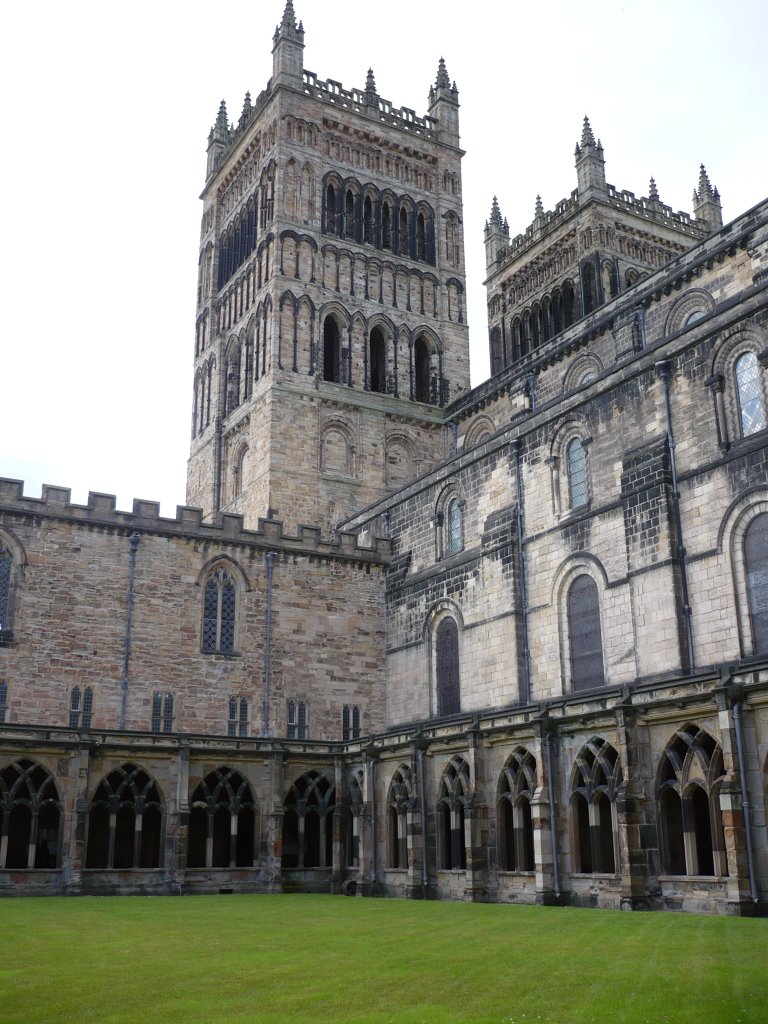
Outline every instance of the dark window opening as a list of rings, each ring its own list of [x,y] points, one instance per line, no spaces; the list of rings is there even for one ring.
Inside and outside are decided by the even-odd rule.
[[[58,865],[60,838],[61,807],[53,778],[40,764],[24,758],[3,767],[0,773],[0,834],[6,842],[0,842],[0,869],[55,869]]]
[[[697,858],[697,875],[715,875],[713,848],[713,841],[709,800],[707,793],[700,786],[695,786],[689,798],[694,833]]]
[[[325,319],[323,331],[324,346],[323,377],[325,381],[341,383],[340,368],[340,338],[338,325],[332,316]]]
[[[417,233],[416,237],[417,247],[417,258],[420,260],[426,260],[426,226],[424,214],[420,212],[417,218]]]
[[[386,393],[386,354],[385,341],[382,331],[378,328],[374,328],[371,333],[369,342],[370,358],[370,390],[375,393]]]
[[[231,697],[228,703],[228,713],[227,732],[228,736],[233,737],[237,736],[244,737],[248,735],[248,702],[246,698],[237,699],[236,697]]]
[[[456,621],[450,617],[446,617],[438,624],[435,637],[438,716],[460,713],[460,683],[458,629]]]
[[[328,184],[326,191],[326,229],[329,234],[337,234],[337,221],[336,198],[336,192],[333,184]]]
[[[747,596],[754,654],[768,653],[768,513],[762,513],[753,519],[746,531],[744,542],[744,555],[747,586]]]
[[[10,594],[12,560],[10,555],[0,540],[0,632],[4,631],[9,629],[9,616]]]
[[[366,196],[364,201],[363,216],[363,240],[365,243],[374,244],[374,230],[373,207],[370,196]]]
[[[431,398],[430,377],[430,354],[426,341],[421,337],[416,340],[414,348],[414,370],[415,380],[414,384],[415,400],[424,403],[430,403]]]
[[[391,209],[389,204],[385,202],[382,207],[382,248],[392,250],[392,222]]]
[[[110,870],[161,867],[162,800],[157,785],[147,772],[133,764],[127,764],[105,776],[96,790],[89,810],[86,867]]]
[[[222,868],[249,867],[254,865],[256,819],[254,798],[249,784],[241,774],[227,767],[222,767],[209,773],[194,790],[190,804],[190,819],[188,849],[188,867]]]
[[[333,867],[333,815],[335,808],[335,789],[326,777],[313,770],[298,779],[290,788],[284,804],[282,862],[283,868]]]
[[[343,741],[358,739],[361,733],[361,718],[359,705],[344,705],[342,719],[342,723]]]
[[[355,211],[355,197],[352,191],[348,189],[345,199],[345,236],[347,239],[354,240],[356,236]]]
[[[586,689],[604,684],[603,654],[598,593],[594,580],[588,574],[582,574],[575,579],[568,592],[567,605],[567,614],[570,644],[571,678],[573,690]]]
[[[401,206],[399,220],[399,251],[401,255],[410,255],[410,245],[408,217],[408,211]]]
[[[294,739],[303,740],[308,738],[308,715],[306,702],[302,701],[289,701],[287,708],[287,739]]]

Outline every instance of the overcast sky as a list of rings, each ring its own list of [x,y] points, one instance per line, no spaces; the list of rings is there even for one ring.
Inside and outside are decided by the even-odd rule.
[[[26,494],[39,497],[42,482],[71,487],[73,500],[85,503],[89,489],[118,494],[118,507],[130,510],[133,497],[161,500],[164,516],[183,503],[191,412],[196,270],[207,136],[222,97],[237,121],[246,89],[256,97],[271,75],[271,39],[285,0],[151,0],[119,5],[93,0],[42,0],[5,6],[0,79],[3,146],[2,388],[0,392],[0,476],[24,479]],[[488,376],[482,228],[495,193],[514,237],[532,221],[537,192],[548,210],[576,187],[573,153],[585,112],[605,148],[607,181],[645,196],[653,174],[663,202],[688,212],[701,161],[721,192],[726,222],[767,195],[768,4],[763,0],[631,0],[441,3],[402,0],[338,7],[314,0],[293,0],[297,16],[305,23],[305,68],[350,87],[363,87],[371,65],[380,96],[424,114],[440,56],[459,88],[470,333],[474,385]]]

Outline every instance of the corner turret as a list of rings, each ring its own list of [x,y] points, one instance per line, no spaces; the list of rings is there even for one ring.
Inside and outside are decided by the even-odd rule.
[[[285,85],[299,89],[303,89],[303,63],[304,33],[303,24],[296,21],[292,0],[287,0],[281,23],[276,28],[273,39],[273,71],[272,86]]]
[[[509,245],[509,227],[506,219],[502,219],[497,199],[494,195],[489,219],[485,224],[484,230],[486,253],[486,264],[489,269],[497,262],[500,251]]]
[[[605,164],[602,145],[599,139],[595,141],[588,117],[584,117],[581,142],[576,144],[575,155],[575,163],[578,181],[578,191],[580,195],[592,192],[606,192]]]
[[[698,189],[694,189],[693,196],[693,210],[696,220],[713,232],[721,228],[723,224],[720,195],[717,188],[711,185],[704,165],[701,163],[698,185]]]
[[[207,152],[207,177],[214,171],[223,153],[229,144],[230,140],[230,132],[225,101],[222,99],[214,125],[209,134]]]
[[[458,90],[455,82],[451,83],[444,60],[441,56],[439,62],[435,85],[430,87],[428,100],[429,104],[428,111],[429,116],[437,119],[441,142],[459,147],[459,115]]]

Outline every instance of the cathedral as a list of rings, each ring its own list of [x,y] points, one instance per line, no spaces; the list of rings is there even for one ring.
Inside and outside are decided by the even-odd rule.
[[[587,119],[578,128],[573,191],[514,237],[495,198],[484,231],[491,378],[470,387],[458,88],[440,59],[423,115],[380,96],[371,70],[362,88],[348,88],[303,67],[304,29],[289,0],[273,37],[271,78],[233,121],[223,101],[208,138],[199,256],[186,504],[168,519],[148,500],[121,512],[112,496],[93,492],[81,506],[60,486],[30,498],[19,481],[0,478],[0,895],[310,892],[755,915],[768,910],[768,199],[724,226],[719,192],[700,167],[690,215],[663,204],[653,179],[644,198],[607,183],[604,148]]]

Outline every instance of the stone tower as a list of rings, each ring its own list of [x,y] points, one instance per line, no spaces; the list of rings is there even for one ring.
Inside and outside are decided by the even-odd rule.
[[[247,94],[237,123],[231,123],[223,100],[209,138],[199,263],[192,439],[186,501],[201,507],[209,521],[224,511],[244,514],[246,526],[256,527],[259,517],[281,518],[289,528],[308,522],[329,531],[342,519],[446,458],[453,440],[442,408],[469,388],[457,88],[441,59],[425,117],[380,97],[370,69],[363,89],[345,89],[333,79],[323,81],[303,67],[304,31],[289,0],[273,37],[273,75],[255,101]]]
[[[674,211],[661,201],[655,180],[651,178],[647,197],[639,197],[606,182],[604,151],[599,137],[596,141],[588,117],[584,118],[581,138],[575,149],[577,188],[548,212],[537,195],[533,223],[511,240],[507,222],[503,219],[495,196],[485,229],[491,370],[493,375],[529,356],[539,346],[680,255],[723,226],[719,192],[712,187],[702,165],[693,198],[695,215]]]

